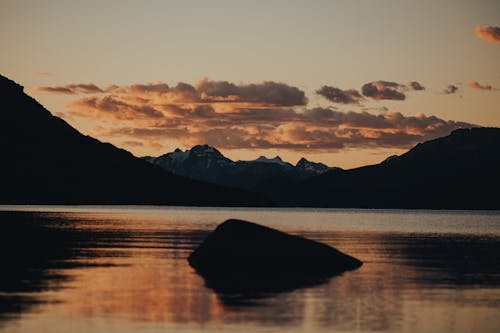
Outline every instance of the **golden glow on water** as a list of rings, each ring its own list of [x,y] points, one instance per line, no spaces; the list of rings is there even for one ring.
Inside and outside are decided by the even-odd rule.
[[[383,224],[378,224],[378,230],[364,230],[364,218],[371,215],[373,221],[409,219],[405,212],[306,211],[254,210],[173,209],[129,210],[87,210],[79,208],[74,211],[39,213],[40,220],[48,219],[57,227],[98,232],[90,247],[81,242],[77,244],[78,254],[67,260],[88,265],[51,270],[67,277],[61,281],[51,281],[45,291],[28,293],[47,302],[28,307],[17,316],[11,313],[7,319],[0,317],[0,332],[93,332],[225,331],[348,332],[370,331],[425,332],[496,332],[499,325],[500,291],[497,278],[500,272],[491,270],[489,278],[473,267],[465,272],[443,260],[453,262],[458,258],[431,254],[468,243],[474,249],[474,242],[479,243],[478,251],[485,247],[492,251],[498,251],[500,234],[497,229],[484,227],[499,223],[499,214],[469,213],[421,213],[416,219],[426,222],[407,231],[387,231]],[[342,274],[320,285],[233,303],[206,288],[202,278],[194,272],[185,259],[190,252],[226,214],[272,225],[286,225],[275,217],[295,216],[288,225],[288,231],[327,243],[363,260],[364,264],[360,269]],[[460,219],[482,221],[483,226],[476,225],[479,236],[474,235],[469,228],[460,228]],[[450,222],[440,226],[440,233],[423,233],[422,229],[432,229],[436,219]],[[402,222],[393,229],[411,228]],[[296,222],[307,218],[308,224]]]

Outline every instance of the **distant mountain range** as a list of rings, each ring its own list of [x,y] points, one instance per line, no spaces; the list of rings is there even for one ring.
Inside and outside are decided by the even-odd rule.
[[[270,181],[274,183],[279,179],[279,182],[296,183],[338,168],[331,168],[321,163],[315,163],[302,158],[295,166],[282,160],[279,156],[271,159],[262,156],[252,161],[233,161],[222,154],[215,148],[207,145],[198,145],[186,151],[178,149],[157,157],[145,156],[143,159],[164,169],[175,174],[184,176],[202,181],[250,190],[269,195],[268,191],[274,191],[269,186]]]
[[[23,92],[23,87],[0,75],[0,93],[2,109],[0,128],[0,145],[2,156],[0,167],[0,203],[17,204],[140,204],[226,206],[266,206],[270,202],[258,195],[243,190],[205,183],[169,173],[134,156],[126,151],[88,136],[84,136],[61,119],[54,116],[41,105]]]
[[[253,161],[233,161],[225,157],[216,149],[207,145],[197,146],[185,151],[177,150],[158,157],[144,157],[144,159],[173,173],[208,182],[251,190],[268,197],[278,206],[332,207],[395,208],[470,209],[500,209],[499,193],[500,189],[500,128],[471,128],[455,130],[448,136],[420,144],[401,156],[391,156],[379,164],[346,170],[308,161],[303,158],[294,166],[284,161],[278,156],[272,159],[261,157]]]
[[[400,156],[392,156],[380,164],[348,170],[334,170],[304,181],[297,187],[290,188],[279,198],[279,204],[286,205],[329,207],[399,208],[462,209],[500,209],[500,128],[471,128],[455,130],[447,136],[419,144]]]
[[[0,148],[3,157],[0,166],[0,204],[145,204],[211,206],[259,206],[393,208],[468,209],[500,209],[500,128],[476,128],[456,130],[447,136],[419,144],[401,156],[392,156],[379,164],[347,170],[329,167],[302,159],[294,166],[278,157],[271,159],[260,157],[253,161],[233,161],[225,157],[215,148],[204,145],[185,151],[178,150],[158,157],[137,158],[128,152],[80,133],[61,119],[52,115],[41,105],[23,92],[23,87],[0,75],[0,93],[2,109],[0,128]]]

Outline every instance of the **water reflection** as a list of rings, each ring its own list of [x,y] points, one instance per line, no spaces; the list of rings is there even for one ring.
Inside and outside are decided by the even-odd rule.
[[[63,228],[64,220],[53,218],[46,218],[38,214],[28,213],[0,212],[1,231],[0,242],[0,259],[2,263],[2,274],[0,274],[0,319],[12,318],[13,314],[29,311],[33,306],[57,301],[39,296],[44,292],[60,290],[71,278],[67,271],[84,267],[111,266],[116,264],[100,260],[102,258],[124,255],[115,251],[96,251],[91,249],[99,239],[98,234],[86,232],[76,232],[70,228]],[[115,236],[122,238],[123,234]],[[100,235],[104,238],[108,235]]]
[[[45,324],[58,318],[73,318],[71,331],[84,330],[86,321],[99,318],[115,328],[124,323],[143,323],[142,331],[165,326],[147,326],[175,324],[184,329],[199,330],[237,324],[238,330],[251,330],[256,327],[277,327],[300,331],[363,330],[398,331],[439,331],[464,330],[474,324],[478,331],[487,331],[500,323],[495,315],[500,307],[500,264],[498,260],[500,240],[496,235],[401,233],[384,232],[287,230],[331,245],[364,261],[360,269],[342,274],[316,286],[283,293],[267,293],[264,298],[230,299],[205,287],[203,279],[196,274],[185,259],[212,228],[172,221],[162,224],[145,224],[143,220],[118,218],[114,214],[104,216],[86,215],[0,212],[1,233],[0,256],[3,263],[0,286],[0,325],[12,329],[11,320],[23,321],[25,327]],[[23,317],[22,314],[35,312],[37,316]]]

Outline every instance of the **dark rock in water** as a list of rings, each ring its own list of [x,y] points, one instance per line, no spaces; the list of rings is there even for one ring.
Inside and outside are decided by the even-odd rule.
[[[362,262],[327,245],[297,236],[290,235],[274,229],[241,220],[228,220],[218,226],[188,258],[189,263],[199,274],[203,276],[208,287],[222,293],[242,293],[282,291],[319,283],[334,275],[360,267]]]

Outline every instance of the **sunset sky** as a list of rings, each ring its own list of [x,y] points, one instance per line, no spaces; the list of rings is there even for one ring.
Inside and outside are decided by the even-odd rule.
[[[137,156],[162,154],[177,148],[185,149],[197,144],[211,144],[234,160],[279,155],[294,164],[301,156],[333,166],[348,168],[378,162],[393,154],[400,154],[419,142],[445,135],[456,128],[476,125],[500,127],[500,1],[423,1],[92,1],[44,1],[0,0],[0,73],[23,85],[27,93],[80,131],[128,150]]]

